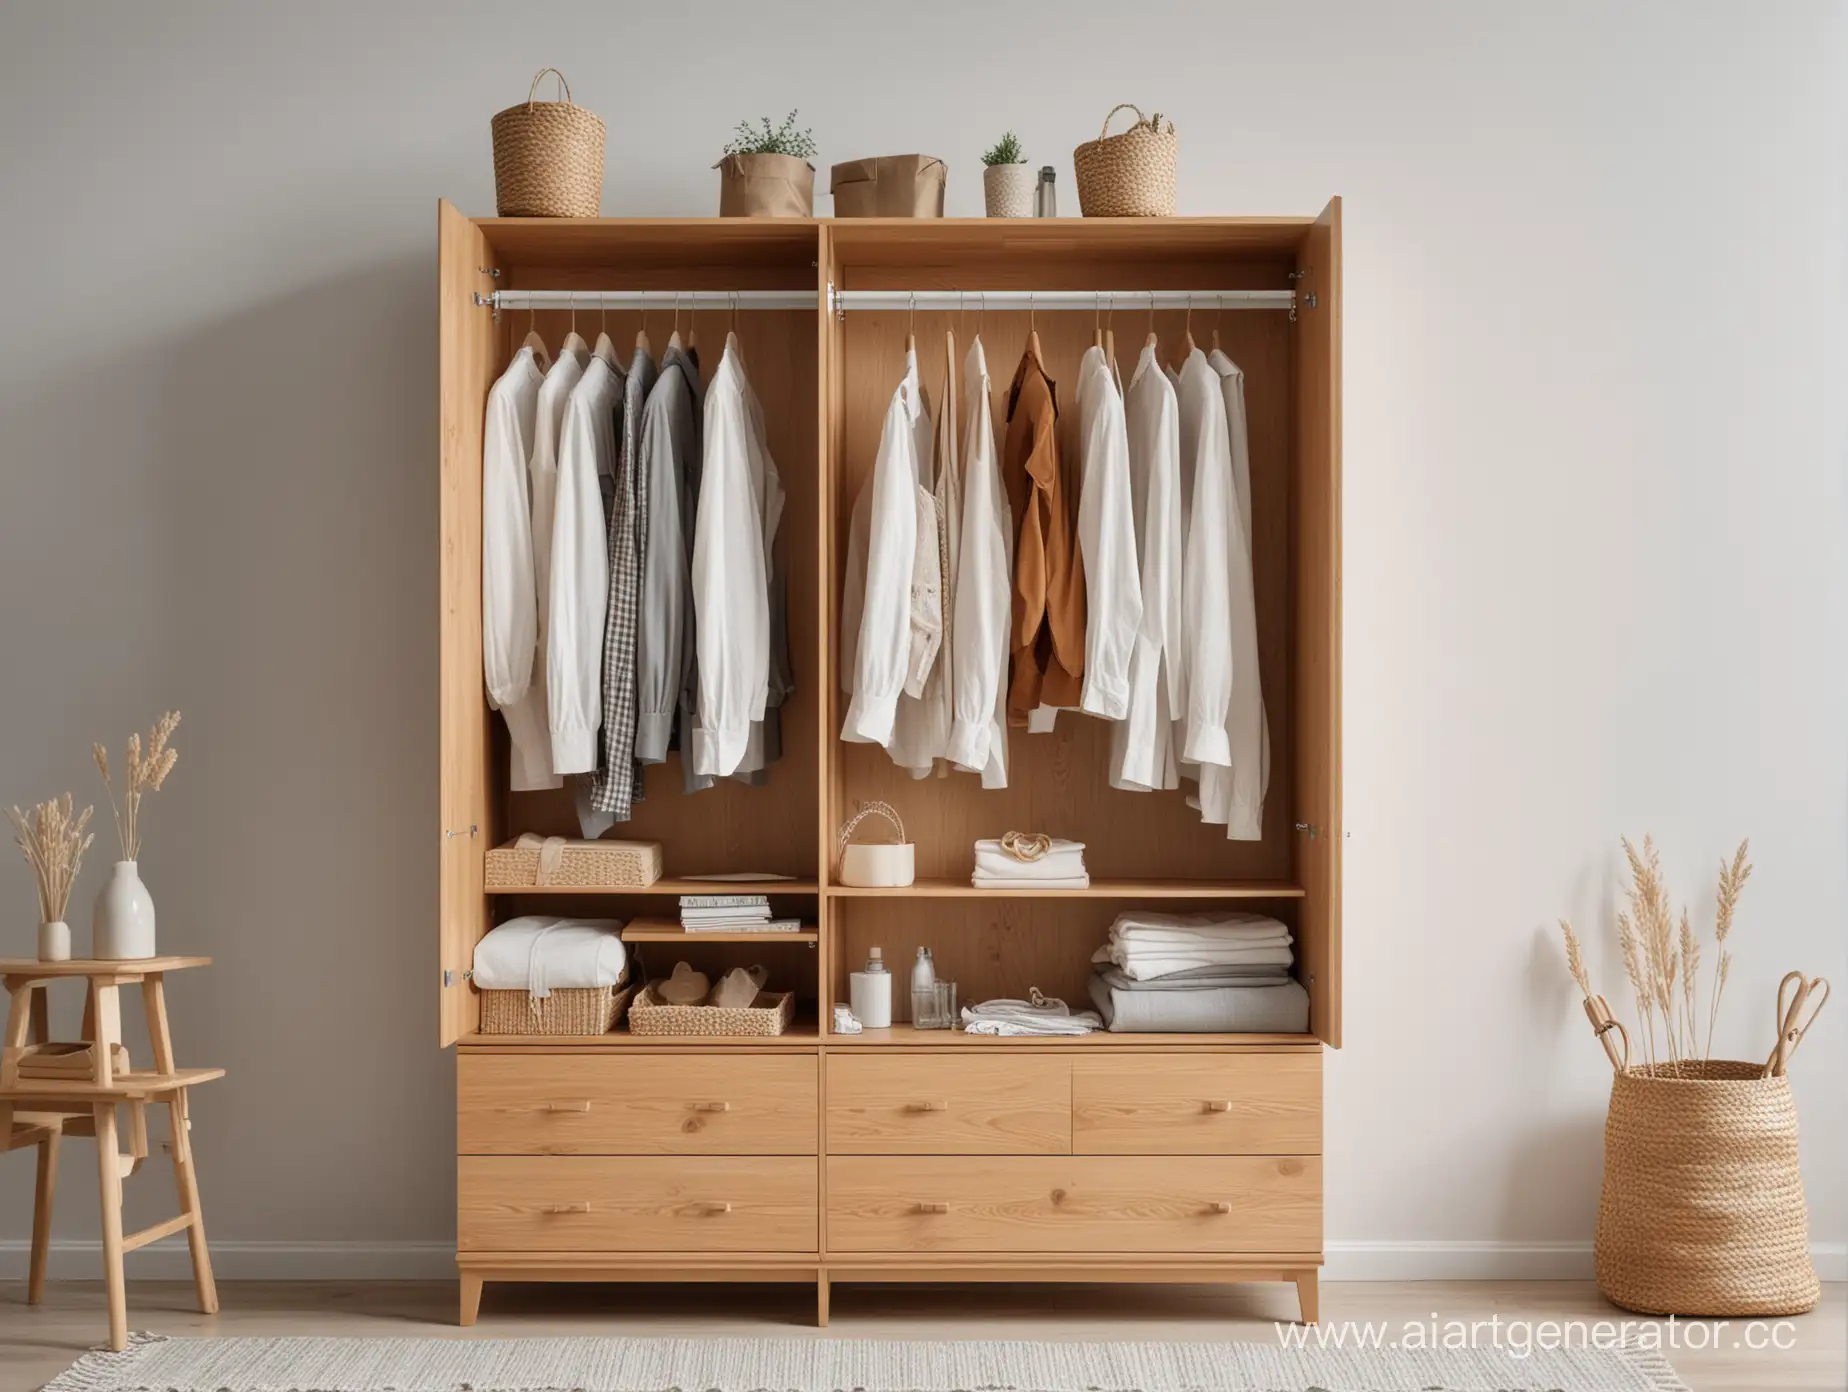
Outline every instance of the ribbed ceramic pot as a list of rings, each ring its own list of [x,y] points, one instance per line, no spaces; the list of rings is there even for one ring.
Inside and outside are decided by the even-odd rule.
[[[1031,217],[1034,211],[1035,171],[1027,163],[988,165],[984,171],[984,185],[986,212],[988,217]]]
[[[68,924],[62,920],[40,923],[38,935],[38,960],[48,962],[68,961],[71,956],[71,936]]]
[[[100,960],[120,960],[150,958],[156,955],[155,907],[139,876],[136,861],[115,862],[112,876],[104,884],[96,899],[93,917],[93,957]]]

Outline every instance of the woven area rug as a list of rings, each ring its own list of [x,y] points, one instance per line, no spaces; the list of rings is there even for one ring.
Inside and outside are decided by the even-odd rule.
[[[1634,1350],[1537,1353],[1521,1360],[1497,1351],[1288,1350],[1261,1343],[1130,1343],[860,1341],[827,1339],[494,1339],[162,1338],[137,1335],[126,1351],[89,1353],[44,1392],[1688,1392],[1659,1354]]]

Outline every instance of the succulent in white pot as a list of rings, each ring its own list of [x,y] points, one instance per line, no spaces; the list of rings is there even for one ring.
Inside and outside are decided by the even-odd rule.
[[[1035,174],[1025,158],[1020,141],[1014,132],[1008,131],[994,146],[983,154],[985,207],[988,217],[1029,217],[1033,215]]]

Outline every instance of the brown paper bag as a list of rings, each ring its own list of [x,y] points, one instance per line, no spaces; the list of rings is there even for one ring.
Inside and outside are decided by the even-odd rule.
[[[726,155],[715,167],[721,171],[720,216],[812,217],[814,168],[799,157],[777,154]]]
[[[932,157],[914,154],[850,161],[832,166],[830,187],[835,199],[835,217],[942,217],[947,169],[943,161]]]

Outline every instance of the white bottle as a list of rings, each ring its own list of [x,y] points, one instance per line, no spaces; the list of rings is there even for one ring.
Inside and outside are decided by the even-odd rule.
[[[892,1022],[892,979],[883,962],[882,948],[871,947],[865,970],[850,975],[850,1000],[853,1013],[867,1029],[888,1029]]]

